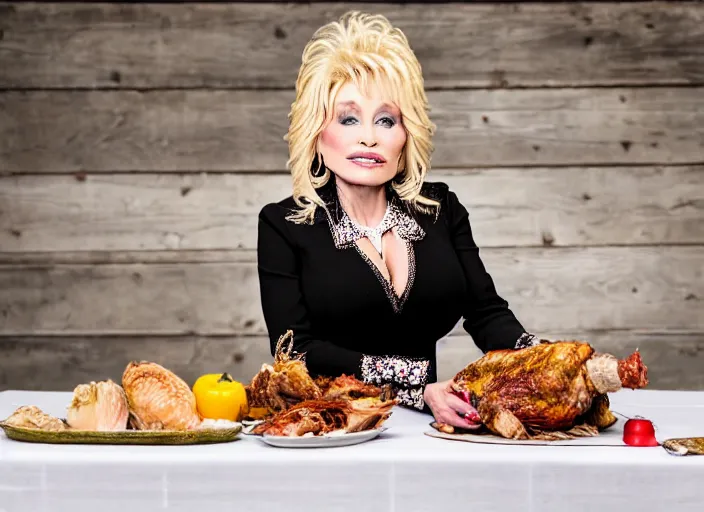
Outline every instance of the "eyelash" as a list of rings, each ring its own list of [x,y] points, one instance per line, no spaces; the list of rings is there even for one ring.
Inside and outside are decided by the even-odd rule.
[[[396,123],[391,117],[385,116],[381,118],[377,121],[384,121],[387,123],[386,126],[388,128],[392,128]],[[355,118],[351,116],[345,116],[347,117],[343,117],[340,121],[340,125],[341,124],[348,126],[349,125],[346,121],[352,120],[356,121],[356,118]]]

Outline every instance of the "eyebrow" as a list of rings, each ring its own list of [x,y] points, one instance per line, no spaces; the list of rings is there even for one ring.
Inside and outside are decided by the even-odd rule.
[[[348,107],[358,111],[359,107],[355,101],[351,100],[350,101],[340,102],[337,105],[337,107]],[[383,103],[377,111],[385,109],[395,112],[398,109],[387,103]]]

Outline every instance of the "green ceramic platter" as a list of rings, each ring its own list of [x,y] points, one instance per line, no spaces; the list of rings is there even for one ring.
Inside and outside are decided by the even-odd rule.
[[[19,441],[35,443],[60,444],[96,444],[119,445],[185,445],[223,443],[235,441],[242,429],[241,425],[231,428],[207,429],[188,431],[150,431],[130,430],[115,432],[107,432],[76,430],[70,430],[55,432],[29,428],[13,426],[0,422],[0,426],[5,432],[8,438]]]

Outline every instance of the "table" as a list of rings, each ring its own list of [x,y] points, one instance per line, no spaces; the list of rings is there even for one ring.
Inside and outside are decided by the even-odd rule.
[[[190,446],[126,446],[44,445],[15,442],[0,434],[0,512],[87,511],[93,512],[156,511],[199,511],[212,510],[269,511],[425,511],[456,510],[548,512],[557,511],[704,511],[704,456],[674,457],[661,448],[498,446],[449,441],[425,436],[430,416],[398,407],[387,423],[389,430],[372,442],[350,447],[318,449],[284,449],[270,447],[249,436],[229,444]],[[704,392],[624,390],[612,395],[612,409],[628,416],[642,415],[652,420],[658,428],[658,438],[704,435]],[[0,418],[7,418],[19,405],[37,405],[48,413],[64,418],[71,393],[0,391]]]

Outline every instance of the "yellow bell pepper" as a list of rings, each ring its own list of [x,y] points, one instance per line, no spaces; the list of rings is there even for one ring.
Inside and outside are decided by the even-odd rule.
[[[240,421],[247,412],[248,408],[246,393],[244,386],[235,380],[227,373],[221,374],[209,374],[203,375],[197,379],[193,386],[193,392],[196,398],[196,403],[199,414],[204,418],[213,419],[224,419],[232,421]]]

